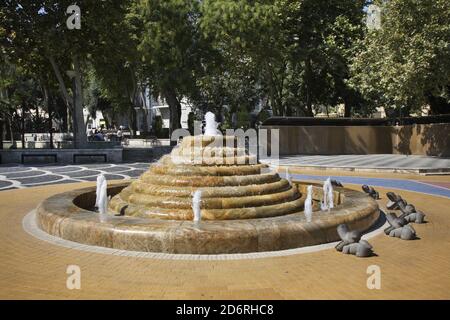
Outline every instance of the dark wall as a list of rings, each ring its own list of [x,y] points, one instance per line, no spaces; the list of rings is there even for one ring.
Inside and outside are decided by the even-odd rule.
[[[446,157],[450,157],[450,123],[436,123],[432,124],[422,124],[389,126],[375,125],[357,125],[353,126],[333,125],[298,125],[294,126],[288,125],[264,125],[260,128],[271,129],[279,129],[280,139],[280,155],[307,154],[321,154],[325,155],[342,154],[408,154]]]

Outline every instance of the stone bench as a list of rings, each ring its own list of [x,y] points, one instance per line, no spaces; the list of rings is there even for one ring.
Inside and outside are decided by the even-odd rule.
[[[54,159],[54,163],[56,163],[58,162],[56,153],[22,153],[21,156],[21,163],[24,164],[25,164],[25,158],[36,157],[50,157]]]
[[[77,162],[77,158],[82,157],[103,157],[104,162],[106,163],[107,161],[107,154],[105,153],[87,153],[85,154],[73,154],[73,163],[76,164]]]
[[[97,149],[88,148],[86,149],[18,149],[0,150],[0,163],[5,164],[24,164],[26,160],[31,160],[31,158],[43,160],[44,159],[48,161],[34,161],[36,162],[43,163],[41,162],[52,164],[56,163],[61,164],[74,164],[78,162],[80,157],[100,157],[103,162],[111,162],[118,163],[122,162],[122,156],[123,148],[95,148]],[[54,161],[49,161],[49,158],[53,158]],[[26,161],[26,163],[32,163],[32,161]]]

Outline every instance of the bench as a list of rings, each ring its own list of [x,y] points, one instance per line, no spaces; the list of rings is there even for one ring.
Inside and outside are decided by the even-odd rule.
[[[105,154],[73,154],[73,163],[77,163],[76,160],[79,157],[103,157],[105,164],[107,161],[107,155]]]
[[[57,154],[55,153],[46,154],[36,153],[31,153],[29,154],[22,154],[21,157],[21,163],[24,164],[25,162],[25,157],[50,157],[54,158],[54,162],[57,163]]]

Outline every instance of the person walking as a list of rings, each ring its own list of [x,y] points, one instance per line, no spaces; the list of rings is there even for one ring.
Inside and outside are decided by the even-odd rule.
[[[121,129],[121,128],[120,126],[116,133],[118,140],[119,141],[121,142],[122,141],[123,133]]]

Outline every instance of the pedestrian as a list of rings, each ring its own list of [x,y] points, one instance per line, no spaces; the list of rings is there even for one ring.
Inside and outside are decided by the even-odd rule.
[[[123,133],[120,127],[119,126],[119,130],[117,130],[117,137],[119,141],[122,141]]]

